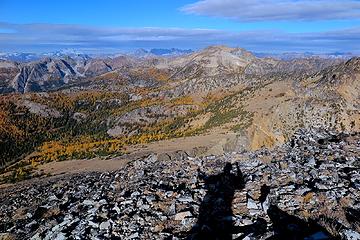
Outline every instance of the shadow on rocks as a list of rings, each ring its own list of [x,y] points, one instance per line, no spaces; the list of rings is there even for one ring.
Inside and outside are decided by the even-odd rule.
[[[305,221],[295,216],[289,214],[281,210],[275,205],[271,205],[268,210],[267,213],[272,223],[272,228],[274,235],[266,240],[280,240],[284,239],[291,240],[304,240],[302,239],[310,240],[317,239],[321,240],[332,239],[337,239],[332,237],[330,233],[324,228],[314,221]]]
[[[200,206],[198,220],[189,233],[188,239],[196,240],[199,239],[204,239],[211,240],[220,239],[225,240],[232,239],[233,226],[234,224],[232,216],[232,203],[235,191],[244,188],[244,180],[243,175],[237,164],[236,167],[236,174],[232,173],[232,164],[227,163],[220,174],[207,176],[199,170],[199,178],[204,181],[207,192]]]
[[[336,239],[324,228],[314,221],[305,221],[297,217],[284,212],[275,205],[270,205],[266,213],[269,221],[259,217],[253,224],[241,226],[235,226],[233,219],[232,204],[235,192],[244,188],[245,182],[243,175],[237,164],[236,167],[236,174],[232,173],[233,164],[227,163],[220,174],[207,176],[198,170],[199,179],[203,180],[205,184],[206,194],[200,206],[198,218],[196,223],[187,235],[187,240],[214,240],[249,239],[249,235],[253,239],[282,240],[282,239],[291,240],[315,240]],[[263,196],[259,196],[262,203],[271,189],[264,185],[261,190]],[[358,215],[352,212],[351,217]]]

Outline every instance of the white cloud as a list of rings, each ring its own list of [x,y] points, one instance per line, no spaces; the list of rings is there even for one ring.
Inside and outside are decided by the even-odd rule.
[[[223,44],[243,47],[253,51],[271,52],[288,51],[306,51],[323,52],[342,51],[360,53],[360,28],[355,28],[324,32],[295,33],[291,33],[276,31],[243,31],[239,32],[210,29],[155,28],[104,28],[74,25],[48,24],[20,24],[0,23],[0,28],[12,29],[5,33],[0,32],[0,51],[39,51],[58,50],[62,48],[72,48],[99,51],[109,51],[116,52],[124,49],[145,48],[167,48],[171,47],[188,48],[200,48],[215,44]]]
[[[302,21],[330,20],[345,19],[360,19],[360,2],[357,0],[203,0],[184,6],[181,10],[187,13],[201,15],[227,18],[245,22],[262,21],[277,21],[281,20]]]

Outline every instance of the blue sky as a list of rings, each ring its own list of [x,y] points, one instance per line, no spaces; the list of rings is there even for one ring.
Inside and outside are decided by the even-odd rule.
[[[283,52],[292,51],[333,52],[337,51],[359,53],[358,43],[360,38],[360,0],[175,0],[134,0],[130,1],[112,0],[93,1],[89,0],[64,0],[58,1],[32,0],[0,0],[0,52],[33,52],[52,51],[68,48],[73,48],[88,52],[117,52],[139,48],[165,48],[172,47],[197,49],[214,44],[221,44],[243,47],[253,51],[262,52]]]

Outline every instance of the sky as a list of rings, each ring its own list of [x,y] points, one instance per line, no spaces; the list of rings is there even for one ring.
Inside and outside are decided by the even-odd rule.
[[[133,0],[129,1],[121,0],[63,0],[59,1],[39,0],[0,0],[0,52],[43,52],[56,51],[64,49],[75,49],[79,51],[91,53],[113,53],[141,48],[166,48],[199,49],[212,45],[226,45],[245,48],[255,52],[273,53],[288,52],[305,52],[324,53],[343,52],[360,53],[360,0]]]

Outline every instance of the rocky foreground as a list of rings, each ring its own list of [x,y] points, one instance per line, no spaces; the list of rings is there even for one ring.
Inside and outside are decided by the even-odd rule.
[[[360,134],[335,133],[317,130],[307,131],[302,130],[296,133],[293,139],[285,145],[271,151],[263,150],[255,152],[231,153],[222,156],[192,157],[183,152],[170,155],[150,156],[132,162],[122,169],[114,172],[86,174],[53,178],[36,182],[36,184],[23,184],[0,190],[0,238],[13,239],[360,239]]]

